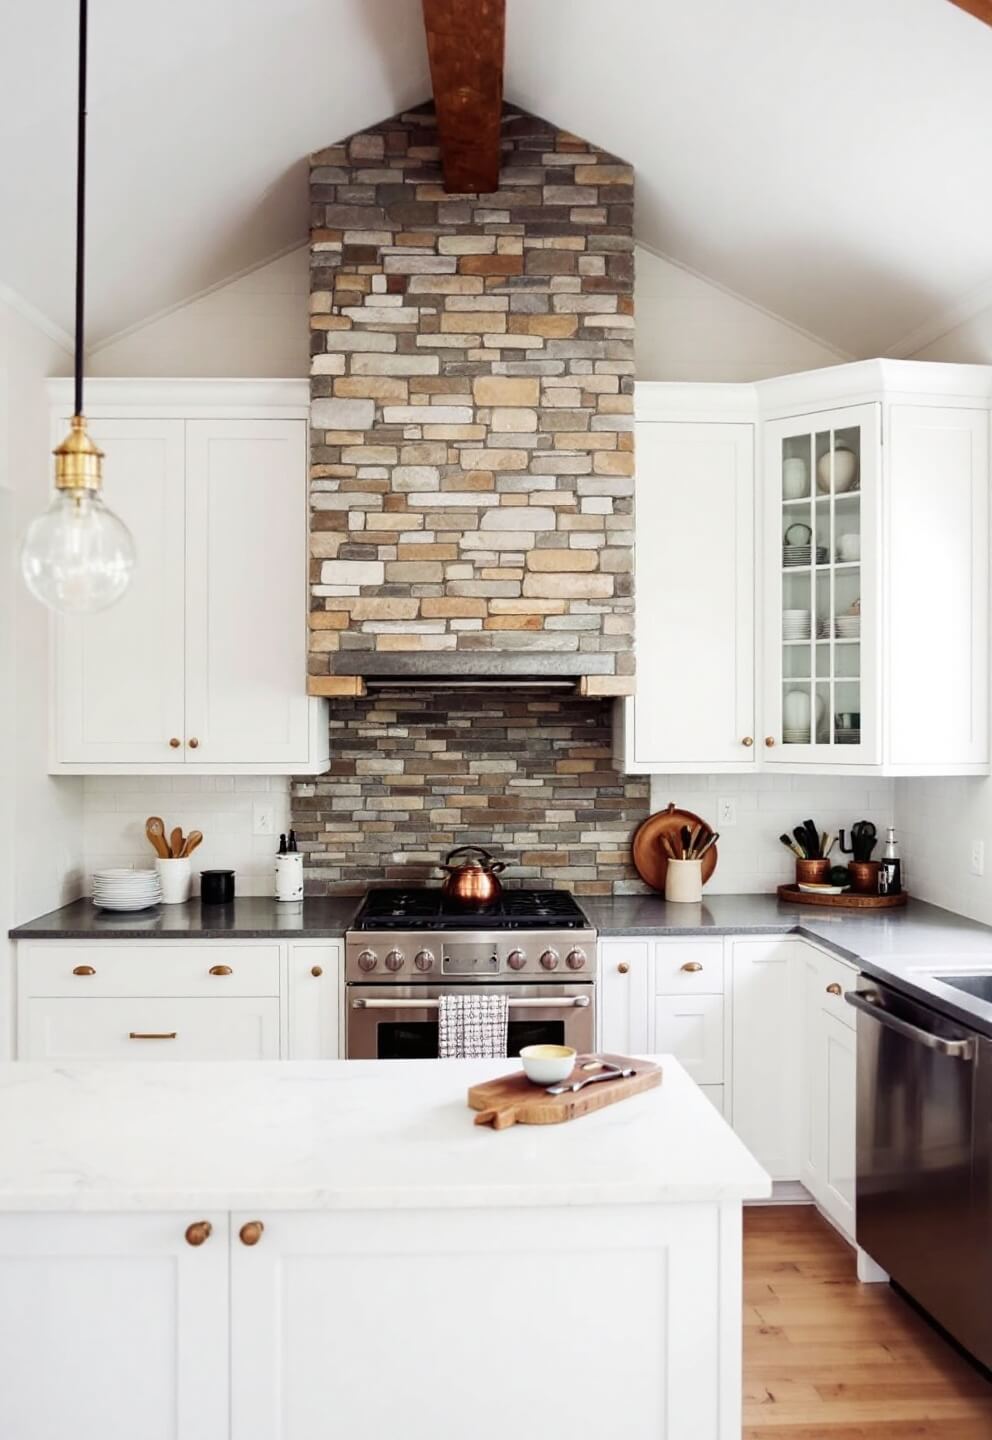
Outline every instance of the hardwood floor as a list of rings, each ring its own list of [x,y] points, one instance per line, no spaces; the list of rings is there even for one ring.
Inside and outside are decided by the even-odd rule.
[[[886,1285],[860,1285],[856,1279],[854,1253],[812,1207],[751,1208],[745,1211],[744,1310],[744,1440],[992,1440],[992,1383],[967,1363]]]

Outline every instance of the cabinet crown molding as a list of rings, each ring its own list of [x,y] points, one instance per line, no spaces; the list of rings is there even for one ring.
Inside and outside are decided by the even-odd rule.
[[[96,418],[140,416],[148,418],[309,418],[309,379],[209,378],[138,378],[123,377],[87,379],[87,415]],[[71,379],[58,378],[47,382],[50,406],[60,414],[71,414],[73,392]]]

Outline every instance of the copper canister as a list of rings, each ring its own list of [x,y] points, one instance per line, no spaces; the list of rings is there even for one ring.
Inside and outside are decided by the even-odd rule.
[[[831,867],[830,860],[823,858],[816,859],[796,859],[796,884],[827,884]]]
[[[852,861],[847,866],[852,891],[859,894],[878,895],[878,878],[881,864],[877,861],[860,862]]]

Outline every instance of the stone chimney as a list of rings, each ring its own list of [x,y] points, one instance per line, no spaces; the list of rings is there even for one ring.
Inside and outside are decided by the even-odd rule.
[[[587,677],[588,693],[627,693],[633,684],[633,175],[628,165],[537,117],[506,109],[500,190],[487,195],[451,195],[443,190],[432,106],[393,118],[314,155],[311,164],[311,694],[343,694],[348,676]]]

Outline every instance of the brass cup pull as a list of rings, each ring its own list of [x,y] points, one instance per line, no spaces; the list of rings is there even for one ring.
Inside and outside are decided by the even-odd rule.
[[[180,738],[176,737],[172,737],[169,741],[170,747],[174,749],[181,747],[181,742]]]
[[[311,966],[311,975],[316,978],[319,978],[323,973],[323,968],[318,965]]]
[[[749,748],[753,746],[754,741],[752,736],[745,736],[742,740],[742,745]]]
[[[826,993],[836,996],[841,996],[843,992],[840,984],[835,982],[826,985]]]
[[[197,1247],[202,1245],[212,1235],[212,1224],[208,1221],[204,1220],[192,1223],[185,1230],[185,1239],[190,1246]]]
[[[135,1032],[131,1031],[128,1038],[132,1040],[173,1040],[177,1038],[177,1032]]]
[[[96,974],[94,967],[87,965],[81,965],[74,967],[72,973],[77,976],[92,976]]]
[[[703,968],[702,964],[697,961],[690,961],[681,966],[681,971],[688,973],[694,973],[701,972]]]
[[[227,976],[233,973],[232,968],[227,965],[219,964],[210,967],[208,973],[217,976]]]
[[[243,1244],[250,1247],[255,1246],[261,1238],[264,1230],[264,1223],[260,1221],[247,1222],[240,1228],[239,1237]]]
[[[628,962],[620,962],[617,966],[618,973],[622,974],[626,974],[629,972],[630,966]]]
[[[199,740],[195,737],[191,737],[188,743],[190,748],[195,749],[199,747]]]
[[[774,747],[776,742],[774,737],[770,736],[766,736],[764,742],[766,747],[770,748]]]

